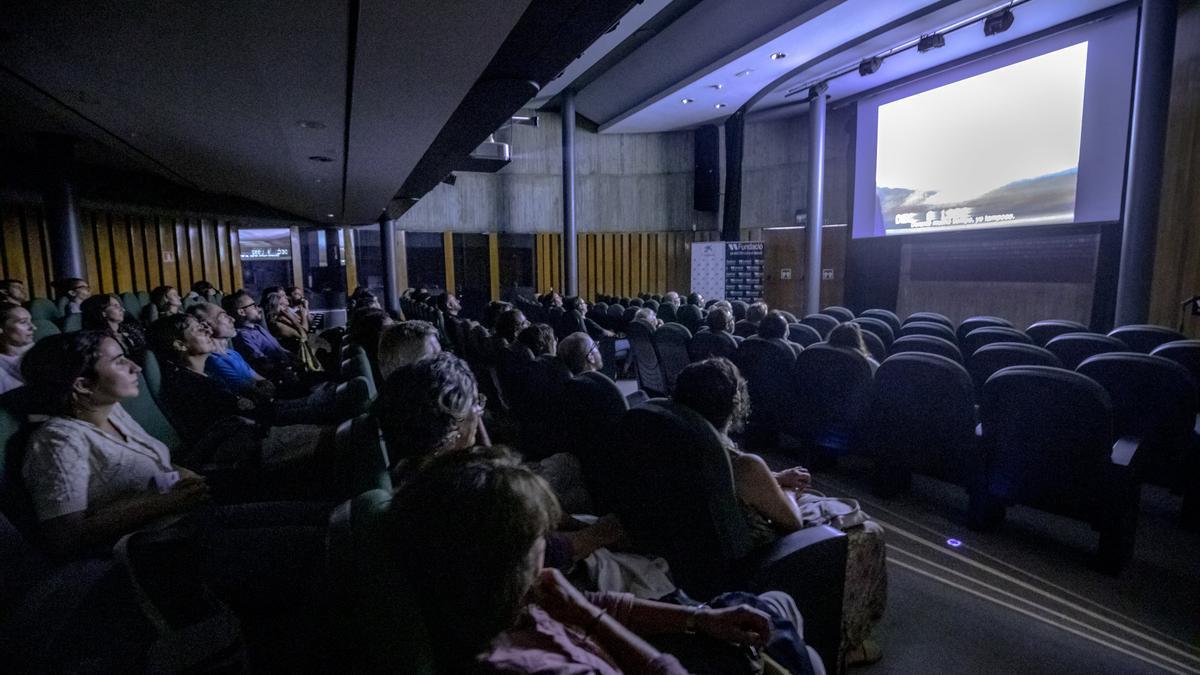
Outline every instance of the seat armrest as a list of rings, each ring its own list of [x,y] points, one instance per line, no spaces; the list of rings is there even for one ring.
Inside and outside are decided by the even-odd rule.
[[[1200,436],[1200,412],[1195,416],[1195,420],[1193,430],[1196,435]]]
[[[371,388],[371,384],[366,377],[360,375],[351,378],[335,387],[335,416],[338,421],[348,420],[366,412],[370,405],[373,395]]]
[[[769,545],[752,552],[743,562],[745,575],[753,591],[782,590],[792,596],[804,618],[805,641],[817,651],[833,673],[839,661],[843,601],[848,540],[845,534],[829,526],[819,525],[805,528],[781,538]]]
[[[1121,466],[1130,466],[1141,443],[1141,439],[1137,437],[1125,436],[1117,440],[1113,445],[1110,459],[1112,463]]]

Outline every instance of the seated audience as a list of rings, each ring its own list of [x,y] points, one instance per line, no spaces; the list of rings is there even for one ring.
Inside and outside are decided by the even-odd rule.
[[[194,283],[191,289],[191,293],[195,294],[201,302],[214,302],[220,294],[213,284],[203,279]]]
[[[582,593],[544,561],[551,532],[562,516],[556,499],[546,482],[503,451],[479,449],[436,458],[396,494],[395,540],[423,543],[398,550],[410,585],[415,589],[439,667],[447,672],[544,673],[687,673],[676,657],[661,652],[636,634],[699,633],[703,638],[763,647],[772,631],[772,616],[748,606],[733,604],[724,608],[690,607],[643,600],[621,593]],[[763,596],[764,605],[785,607],[799,621],[793,602],[783,593]]]
[[[529,326],[529,322],[522,311],[518,309],[509,309],[502,313],[497,319],[495,329],[495,337],[502,341],[505,346],[510,345],[515,343],[519,332]]]
[[[557,356],[572,374],[577,376],[585,372],[598,371],[604,367],[598,344],[587,334],[582,332],[574,332],[559,343]]]
[[[485,309],[482,319],[482,325],[489,330],[494,330],[500,316],[505,312],[514,308],[511,303],[500,301],[491,301]]]
[[[241,396],[230,391],[218,380],[207,375],[206,364],[215,347],[209,328],[190,314],[162,317],[150,328],[155,351],[162,365],[161,404],[187,446],[185,463],[195,466],[221,465],[231,467],[280,465],[312,457],[326,439],[326,428],[309,424],[275,426],[274,407],[263,401]]]
[[[732,312],[728,311],[723,308],[714,308],[705,318],[705,324],[709,331],[715,333],[725,333],[732,334],[734,330],[735,324],[732,317]]]
[[[244,290],[239,290],[222,298],[221,307],[234,319],[237,334],[232,341],[233,346],[255,370],[275,382],[283,382],[294,381],[296,361],[292,353],[285,349],[270,333],[263,324],[263,313],[258,303]]]
[[[792,342],[787,339],[789,329],[787,320],[779,311],[772,311],[759,322],[756,338],[765,339],[776,339],[781,341],[785,344],[798,356],[802,350],[802,346]]]
[[[66,304],[63,308],[64,314],[72,314],[81,312],[81,303],[91,296],[90,286],[86,280],[72,277],[59,280],[53,283],[59,298],[66,298]]]
[[[376,296],[370,292],[366,287],[358,286],[348,298],[347,307],[347,314],[350,315],[356,310],[366,308],[371,308],[382,309],[382,305]]]
[[[588,308],[586,301],[582,297],[576,296],[567,297],[564,305],[565,313],[563,319],[568,329],[563,331],[568,334],[581,331],[585,332],[595,340],[617,337],[615,333],[602,327],[595,321],[586,316]]]
[[[740,451],[728,434],[740,428],[748,415],[750,400],[746,383],[736,366],[725,358],[713,358],[688,365],[678,376],[673,399],[702,415],[714,427],[725,444],[732,463],[736,493],[754,545],[764,545],[783,535],[815,523],[805,521],[803,507],[807,499],[804,493],[811,483],[811,475],[801,466],[774,473],[760,456]],[[849,544],[843,617],[843,645],[850,663],[865,663],[879,659],[879,649],[868,636],[882,616],[886,602],[886,558],[882,527],[869,519],[863,525],[847,529]]]
[[[691,306],[702,307],[704,303],[704,299],[702,295],[696,292],[692,292],[687,296],[687,300],[686,304]]]
[[[461,302],[455,294],[448,292],[436,296],[435,304],[436,308],[443,312],[447,317],[457,317],[462,309]]]
[[[366,354],[377,383],[383,380],[379,371],[378,350],[381,335],[384,329],[394,323],[384,310],[370,307],[357,310],[351,317],[347,327],[346,340],[348,344],[360,346]]]
[[[294,286],[285,288],[285,292],[290,306],[305,327],[306,332],[311,330],[311,313],[309,303],[303,288]]]
[[[563,298],[559,293],[552,289],[538,297],[538,301],[544,308],[548,309],[551,307],[563,307]]]
[[[12,279],[0,280],[0,302],[21,305],[29,301],[29,299],[24,282],[20,280]]]
[[[652,309],[644,307],[635,312],[634,320],[643,320],[656,327],[661,327],[664,323],[658,319],[656,312]]]
[[[119,342],[129,357],[136,363],[143,364],[146,347],[146,338],[142,327],[132,317],[127,317],[123,304],[117,294],[100,294],[90,296],[80,304],[82,328],[86,330],[98,330],[104,332]]]
[[[149,295],[150,303],[144,310],[145,315],[143,318],[152,323],[157,318],[179,313],[182,309],[182,299],[177,290],[171,286],[159,286],[152,290]]]
[[[768,314],[768,307],[765,303],[757,302],[750,305],[746,312],[746,318],[740,321],[736,322],[734,332],[738,337],[749,337],[758,333],[759,325]],[[732,315],[732,308],[730,312]]]
[[[307,311],[299,312],[292,308],[289,299],[283,288],[266,294],[262,305],[268,329],[284,348],[293,353],[298,361],[309,371],[316,372],[323,370],[309,341],[309,323]]]
[[[547,356],[557,356],[557,341],[553,330],[549,325],[542,323],[535,323],[523,329],[517,336],[517,342],[530,350],[534,357]]]
[[[865,343],[860,326],[853,322],[843,322],[833,328],[826,339],[827,344],[861,354],[866,358],[873,375],[880,365],[870,352]]]
[[[678,308],[681,304],[681,299],[678,293],[673,291],[669,291],[662,297],[662,303],[670,304]]]
[[[24,385],[25,381],[21,373],[21,363],[27,351],[33,346],[35,329],[29,312],[20,305],[4,302],[0,306],[0,393],[4,393]]]
[[[425,321],[411,320],[392,324],[384,328],[380,334],[378,348],[379,371],[382,377],[381,383],[400,368],[437,355],[442,351],[436,327]]]

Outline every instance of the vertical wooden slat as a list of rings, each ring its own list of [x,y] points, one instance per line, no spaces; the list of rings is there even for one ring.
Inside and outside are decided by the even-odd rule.
[[[453,232],[443,232],[443,246],[445,273],[445,287],[448,293],[456,293],[453,245]]]
[[[26,255],[29,272],[29,277],[26,283],[27,290],[32,297],[48,298],[50,294],[48,270],[45,260],[43,249],[44,244],[38,209],[31,207],[25,207],[20,209],[22,231],[27,249]]]
[[[110,221],[110,231],[115,281],[115,291],[119,293],[133,290],[132,264],[129,241],[129,218],[122,214],[113,214]]]
[[[3,277],[18,280],[25,280],[27,275],[24,259],[20,221],[18,211],[14,208],[6,208],[4,214],[3,231]]]
[[[305,287],[300,235],[299,228],[293,225],[290,229],[291,255],[291,264],[293,279],[293,285],[299,287]]]
[[[232,272],[235,261],[230,251],[228,233],[230,226],[229,221],[218,220],[216,224],[216,241],[218,274],[219,280],[214,282],[225,294],[234,291],[233,285]]]
[[[561,294],[565,289],[562,272],[562,248],[561,244],[562,240],[562,235],[558,233],[551,234],[552,243],[551,268],[551,278],[553,288]]]
[[[546,250],[545,237],[544,233],[537,233],[535,236],[535,254],[536,286],[539,294],[546,293],[547,283],[546,261],[545,258]]]
[[[187,241],[189,256],[189,261],[191,272],[191,284],[208,279],[208,275],[204,265],[203,244],[201,234],[205,222],[198,218],[188,218],[186,228]]]
[[[587,260],[587,236],[583,233],[577,233],[577,253],[579,290],[580,296],[591,303],[593,297],[590,288],[587,276],[588,267]]]
[[[237,225],[233,224],[229,230],[231,255],[231,262],[233,273],[233,277],[232,290],[240,289],[244,287],[244,279],[240,256],[240,234]]]
[[[648,244],[649,238],[645,232],[638,234],[639,245],[638,283],[640,288],[645,289],[641,292],[652,294],[657,293],[650,288],[650,282],[648,276],[648,265],[649,257]]]
[[[191,267],[191,262],[188,243],[188,222],[184,219],[178,217],[174,219],[173,230],[174,237],[173,242],[176,254],[179,283],[178,289],[181,294],[189,291],[193,283],[193,271]]]
[[[189,232],[190,238],[193,248],[194,270],[199,269],[203,279],[215,285],[219,285],[219,276],[216,265],[215,234],[215,222],[211,219],[202,218],[195,220],[191,228],[194,233]],[[198,266],[194,263],[198,262]]]
[[[131,265],[133,291],[148,291],[152,288],[148,284],[147,262],[145,254],[143,234],[143,226],[144,216],[132,214],[128,220],[129,230],[129,247],[132,260]]]
[[[614,282],[614,243],[612,234],[606,233],[603,235],[604,257],[604,284],[605,292],[612,295],[618,295],[615,289]]]
[[[139,220],[138,230],[142,248],[140,253],[145,263],[145,290],[152,290],[161,284],[161,257],[158,253],[157,236],[157,229],[154,216],[145,216]]]
[[[173,222],[169,219],[156,216],[154,223],[157,235],[158,251],[161,262],[161,285],[175,286],[178,290],[181,284],[179,268],[179,259],[177,255],[174,238],[175,230]]]
[[[350,227],[341,228],[342,234],[345,265],[346,289],[352,290],[358,286],[357,265],[357,258],[354,237],[354,229]]]
[[[115,291],[115,277],[113,271],[111,243],[111,225],[110,221],[111,213],[96,213],[95,226],[96,250],[96,265],[98,269],[99,288],[93,287],[93,292],[110,293]]]
[[[498,301],[500,298],[500,266],[499,243],[498,233],[489,231],[488,236],[490,296],[492,301]]]
[[[656,264],[655,273],[656,279],[655,284],[663,294],[674,289],[669,288],[667,278],[666,237],[666,233],[657,233],[654,235],[655,243],[655,258]]]
[[[598,271],[599,267],[598,262],[598,238],[596,234],[587,234],[588,243],[589,267],[588,273],[589,277],[589,285],[591,289],[593,300],[600,292],[599,288]]]

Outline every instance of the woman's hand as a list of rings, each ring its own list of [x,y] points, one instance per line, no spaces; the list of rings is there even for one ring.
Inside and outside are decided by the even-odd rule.
[[[717,609],[706,608],[700,609],[696,619],[696,630],[722,641],[759,647],[764,646],[770,637],[771,626],[769,617],[764,613],[746,605]]]
[[[793,467],[774,474],[777,482],[782,488],[803,491],[811,486],[811,475],[807,470],[802,467]]]
[[[209,502],[209,488],[204,478],[195,474],[180,479],[169,491],[161,495],[166,512],[171,513],[190,510]]]
[[[530,592],[533,600],[553,618],[565,624],[586,627],[600,610],[583,596],[581,592],[569,583],[559,570],[551,568],[543,568],[539,573]]]

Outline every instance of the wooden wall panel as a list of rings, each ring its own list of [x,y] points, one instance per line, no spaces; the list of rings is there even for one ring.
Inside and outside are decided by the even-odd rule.
[[[128,216],[115,214],[110,220],[111,254],[113,258],[114,274],[113,292],[123,292],[133,288],[132,260],[130,253]]]
[[[201,247],[202,267],[204,271],[204,278],[219,288],[227,287],[221,282],[221,276],[217,258],[217,241],[216,221],[209,219],[201,219],[199,223],[198,231],[201,241]]]
[[[231,289],[239,289],[244,287],[244,279],[242,266],[240,260],[240,236],[239,229],[235,226],[229,227],[230,249],[232,253],[230,263],[233,281],[231,285]],[[406,283],[406,278],[403,278],[400,283]]]

